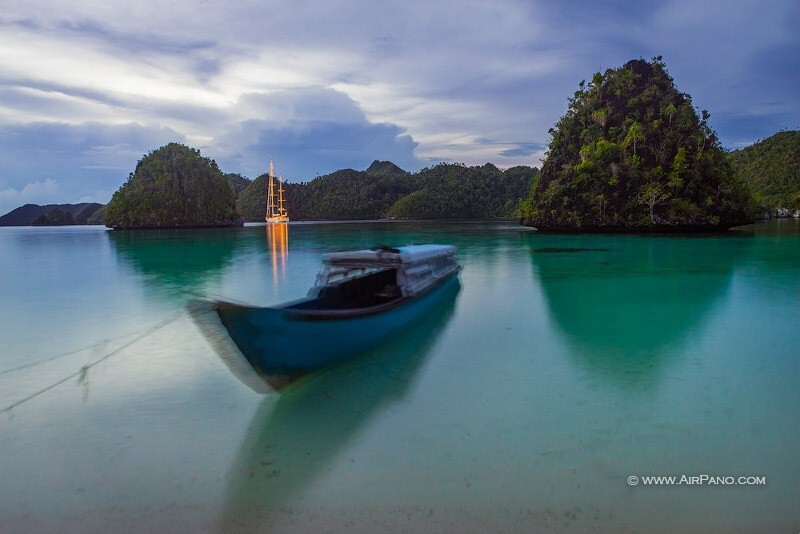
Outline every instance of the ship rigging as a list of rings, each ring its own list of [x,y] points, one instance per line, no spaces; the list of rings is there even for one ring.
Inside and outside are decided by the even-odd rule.
[[[267,202],[265,219],[267,223],[280,223],[289,221],[288,213],[284,205],[284,191],[282,177],[277,177],[278,185],[277,194],[274,185],[275,180],[274,171],[274,165],[272,159],[270,163]]]

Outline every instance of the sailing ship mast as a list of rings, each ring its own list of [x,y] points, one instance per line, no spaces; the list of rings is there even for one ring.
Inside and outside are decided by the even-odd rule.
[[[284,206],[284,201],[283,194],[284,192],[282,175],[279,175],[279,184],[278,211],[279,215],[287,218],[288,221],[288,216],[286,210]]]
[[[272,159],[270,162],[268,188],[267,202],[266,213],[266,219],[268,222],[274,214],[274,190],[273,185],[274,171],[274,167]]]
[[[276,195],[274,185],[274,165],[272,160],[270,160],[269,176],[266,215],[265,220],[270,223],[285,222],[289,222],[288,214],[284,206],[284,202],[283,193],[284,193],[282,176],[279,178],[278,195]]]

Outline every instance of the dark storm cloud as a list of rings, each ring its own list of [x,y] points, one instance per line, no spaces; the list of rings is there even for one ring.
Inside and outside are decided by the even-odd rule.
[[[541,153],[546,149],[546,145],[542,143],[526,142],[513,143],[518,145],[514,148],[504,150],[500,152],[501,156],[509,157],[524,156],[530,156],[536,154]]]
[[[408,170],[416,170],[425,163],[414,157],[416,142],[397,125],[370,122],[352,99],[337,91],[316,87],[269,94],[249,94],[242,97],[237,106],[241,112],[258,118],[246,120],[214,139],[209,148],[223,167],[253,177],[263,173],[269,160],[274,158],[279,167],[288,171],[284,177],[291,181],[305,181],[340,168],[366,168],[374,159],[389,160]]]
[[[106,202],[112,193],[122,185],[141,157],[154,148],[172,141],[183,141],[182,134],[166,128],[141,126],[137,124],[113,125],[90,123],[72,125],[60,123],[31,123],[0,126],[0,159],[3,163],[0,173],[0,215],[28,202],[74,202],[82,199],[94,201]],[[57,193],[59,198],[51,197]]]

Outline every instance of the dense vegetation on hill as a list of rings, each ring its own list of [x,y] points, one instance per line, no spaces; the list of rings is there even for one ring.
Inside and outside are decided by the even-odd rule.
[[[0,226],[54,225],[59,224],[101,224],[102,222],[92,222],[92,216],[104,206],[97,203],[81,203],[77,204],[55,204],[46,205],[26,204],[0,217]],[[55,222],[59,220],[68,220],[71,222]]]
[[[75,225],[76,223],[74,218],[70,212],[64,212],[57,208],[56,208],[47,214],[43,214],[36,218],[31,224],[34,226],[52,226],[71,225]]]
[[[383,168],[380,162],[376,162],[366,171],[358,171],[351,169],[339,170],[306,183],[284,183],[287,212],[292,220],[327,220],[372,219],[380,217],[400,195],[412,191],[405,172],[396,168],[387,167],[388,173],[383,175],[379,170]],[[246,221],[264,221],[268,186],[268,175],[264,174],[256,178],[240,196],[237,205]]]
[[[87,218],[86,224],[95,225],[104,225],[106,217],[107,209],[107,205],[102,205],[90,215]]]
[[[171,143],[150,153],[138,162],[134,173],[130,175],[128,180],[114,195],[107,208],[106,225],[115,228],[167,228],[213,226],[230,226],[242,223],[235,209],[235,193],[213,160],[201,156],[200,151],[175,143]]]
[[[606,230],[682,230],[721,229],[754,221],[755,207],[746,184],[737,178],[708,122],[709,113],[703,110],[699,117],[688,94],[678,92],[661,59],[657,57],[651,61],[633,60],[619,68],[596,73],[589,84],[582,82],[569,103],[569,109],[550,132],[552,137],[542,170],[522,208],[523,223],[545,230],[601,231]]]
[[[356,171],[351,169],[339,170],[332,173],[301,184],[287,184],[286,192],[287,198],[286,206],[290,216],[295,220],[348,220],[381,218],[397,199],[413,190],[413,184],[409,178],[411,175],[389,162],[374,161],[366,171]]]
[[[405,176],[409,174],[407,171],[405,171],[390,161],[383,161],[375,160],[365,171],[367,175],[386,176],[394,175],[397,176]]]
[[[292,220],[330,220],[375,219],[389,217],[434,219],[511,217],[515,216],[519,200],[527,194],[531,181],[537,170],[529,167],[515,167],[504,172],[489,164],[479,167],[468,167],[457,164],[442,164],[411,174],[388,162],[375,161],[366,171],[340,170],[301,184],[286,183],[286,206]],[[267,175],[261,175],[239,197],[238,207],[247,221],[260,221],[264,219],[267,189]]]
[[[503,171],[488,163],[480,167],[468,167],[456,164],[442,164],[421,171],[414,176],[414,191],[398,199],[386,212],[389,217],[431,219],[456,218],[489,218],[512,217],[516,215],[520,201],[528,194],[532,180],[538,173],[538,169],[527,167],[516,167]]]
[[[105,206],[102,204],[96,203],[92,203],[87,205],[77,213],[74,217],[76,224],[98,224],[95,222],[91,222],[99,211],[103,210]],[[100,222],[102,223],[102,219]]]
[[[229,185],[233,190],[236,197],[238,197],[244,189],[251,184],[251,180],[237,173],[225,173],[224,176],[225,179]]]
[[[746,148],[729,153],[729,160],[741,178],[749,184],[756,200],[765,210],[772,211],[781,208],[792,210],[800,210],[800,131],[786,131],[777,133],[770,137]]]

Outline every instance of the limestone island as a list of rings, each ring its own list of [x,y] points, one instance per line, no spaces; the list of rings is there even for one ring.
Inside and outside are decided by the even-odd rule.
[[[758,210],[748,187],[735,172],[708,121],[710,114],[704,110],[698,115],[688,94],[679,92],[660,57],[633,60],[618,68],[596,73],[588,84],[583,80],[569,102],[568,111],[550,131],[551,141],[541,171],[532,184],[530,196],[521,203],[521,223],[543,231],[564,232],[697,232],[718,231],[752,223],[757,219]]]
[[[138,162],[134,173],[130,174],[127,181],[113,196],[107,208],[105,226],[118,229],[183,228],[243,226],[243,220],[235,209],[236,195],[215,162],[202,156],[198,150],[176,143],[171,143],[149,153]]]

